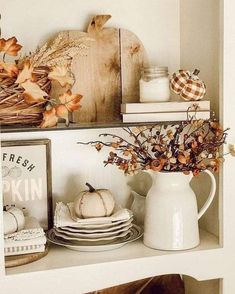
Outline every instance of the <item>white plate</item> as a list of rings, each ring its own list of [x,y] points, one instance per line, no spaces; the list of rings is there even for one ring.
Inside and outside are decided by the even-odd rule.
[[[104,241],[117,240],[115,239],[121,238],[127,235],[130,231],[130,229],[126,231],[120,233],[113,236],[105,236],[107,237],[100,236],[95,238],[87,236],[83,237],[81,236],[77,237],[73,236],[68,236],[63,233],[59,233],[58,231],[54,229],[54,234],[58,237],[64,239],[62,240],[67,240],[75,242],[83,241],[87,242]]]
[[[130,216],[130,218],[120,220],[107,223],[94,223],[88,224],[76,223],[72,226],[65,226],[68,228],[75,228],[83,229],[81,228],[88,229],[98,229],[103,228],[101,229],[111,228],[128,221],[132,218],[134,217],[132,216]]]
[[[107,224],[96,228],[85,227],[84,225],[79,227],[70,227],[68,226],[64,227],[60,227],[60,230],[62,230],[66,232],[83,233],[94,233],[105,232],[109,232],[123,228],[130,225],[132,223],[133,219],[133,218],[130,219],[121,223],[113,223],[111,226],[110,223],[107,227]]]
[[[48,241],[49,241],[54,244],[58,245],[63,246],[69,249],[79,251],[93,252],[111,250],[119,248],[123,246],[128,243],[132,242],[140,238],[143,234],[143,229],[136,225],[133,225],[131,229],[130,228],[130,233],[124,237],[114,242],[112,242],[104,244],[100,244],[100,242],[94,242],[86,244],[84,243],[86,242],[78,242],[75,246],[75,244],[69,241],[66,241],[62,240],[56,236],[55,237],[54,231],[53,229],[49,230],[46,234]]]
[[[80,238],[78,237],[90,239],[97,238],[102,238],[107,237],[116,236],[123,232],[127,231],[131,228],[132,224],[129,224],[129,225],[114,231],[103,232],[95,233],[71,232],[62,230],[59,228],[54,228],[54,229],[56,232],[61,234],[65,236],[66,238],[66,236],[78,238]]]

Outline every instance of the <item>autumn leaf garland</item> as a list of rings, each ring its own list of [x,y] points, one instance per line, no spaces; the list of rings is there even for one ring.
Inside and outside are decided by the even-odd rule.
[[[66,91],[65,93],[59,96],[58,101],[54,99],[47,100],[48,94],[39,87],[34,81],[33,75],[33,71],[34,67],[30,64],[29,60],[25,60],[24,66],[18,77],[15,83],[19,83],[25,90],[23,94],[25,101],[30,105],[38,103],[48,103],[47,108],[43,115],[43,120],[40,127],[44,128],[53,127],[57,125],[59,118],[63,118],[66,122],[67,126],[69,123],[69,113],[79,109],[81,107],[80,102],[82,95],[78,94],[73,95],[71,90]],[[64,66],[61,67],[57,66],[52,68],[48,75],[48,78],[59,83],[63,87],[72,85],[74,81],[72,76]]]
[[[19,100],[23,99],[30,107],[34,106],[45,105],[45,110],[43,114],[43,119],[40,127],[44,128],[56,126],[59,118],[63,118],[68,126],[68,122],[69,112],[73,112],[81,107],[80,102],[82,95],[78,94],[72,94],[71,90],[66,90],[74,84],[74,78],[69,67],[69,63],[58,63],[60,54],[56,50],[56,46],[59,46],[60,50],[64,46],[68,51],[70,55],[67,55],[67,60],[78,53],[79,50],[89,48],[79,41],[71,45],[68,43],[64,43],[60,36],[53,43],[53,49],[47,44],[31,56],[16,60],[14,63],[9,63],[5,62],[6,55],[13,56],[13,57],[17,56],[22,47],[14,36],[8,39],[0,38],[0,53],[2,53],[2,61],[0,61],[0,90],[7,91],[6,84],[10,85],[15,84],[15,88],[19,87],[20,91]],[[66,88],[65,93],[55,98],[50,97],[49,92],[45,90],[45,82],[42,86],[38,81],[35,70],[40,68],[45,69],[47,73],[46,79],[57,82],[62,88]],[[49,65],[40,65],[41,62],[45,62],[47,58]],[[51,50],[56,58],[50,57]],[[72,49],[73,55],[70,52]]]

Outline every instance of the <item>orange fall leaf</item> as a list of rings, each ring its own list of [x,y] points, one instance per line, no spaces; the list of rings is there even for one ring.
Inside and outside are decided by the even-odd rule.
[[[28,80],[31,80],[32,79],[33,67],[31,65],[29,60],[26,60],[24,64],[24,66],[22,70],[18,76],[16,82],[16,83],[21,84]]]
[[[33,104],[46,101],[44,97],[47,97],[48,95],[47,93],[40,88],[37,84],[32,82],[29,80],[21,84],[25,91],[24,91],[23,95],[26,103],[31,104],[29,105]]]
[[[15,65],[17,64],[9,63],[0,62],[0,76],[4,77],[8,77],[12,78],[17,76],[19,71],[18,67]]]
[[[53,108],[49,110],[46,110],[43,115],[43,120],[40,126],[42,128],[47,128],[56,126],[58,121],[58,118],[56,114],[56,110],[57,109]]]
[[[61,101],[61,104],[64,104],[68,110],[69,111],[73,112],[73,111],[77,110],[81,107],[80,102],[83,96],[79,94],[72,94],[71,90],[68,90],[67,92],[59,96],[59,100]]]
[[[48,77],[49,79],[57,81],[63,87],[65,87],[67,85],[73,85],[74,81],[73,77],[71,75],[68,70],[65,66],[55,66],[52,71],[49,73]]]
[[[0,52],[2,52],[11,56],[17,56],[19,50],[20,51],[22,47],[22,46],[16,43],[18,42],[16,38],[14,37],[8,39],[7,40],[3,38],[0,39]]]
[[[69,123],[69,121],[68,116],[69,112],[66,106],[67,105],[59,104],[61,105],[57,105],[55,108],[56,110],[56,114],[57,116],[66,120],[66,125],[70,124]]]

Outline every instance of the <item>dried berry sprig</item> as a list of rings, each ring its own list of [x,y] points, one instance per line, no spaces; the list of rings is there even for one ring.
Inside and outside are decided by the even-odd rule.
[[[187,174],[191,171],[195,175],[206,169],[210,169],[214,171],[218,171],[220,165],[223,161],[223,155],[220,154],[220,148],[225,143],[228,129],[223,130],[219,123],[213,118],[206,120],[196,119],[197,108],[193,116],[187,115],[188,119],[176,125],[161,125],[138,127],[131,128],[127,127],[123,128],[124,132],[128,134],[130,140],[125,139],[118,135],[106,133],[100,135],[100,137],[108,137],[108,141],[99,140],[87,142],[78,142],[78,144],[89,145],[94,146],[99,152],[104,146],[112,148],[108,157],[104,162],[105,166],[109,164],[115,165],[126,174],[136,173],[137,171],[151,169],[155,171],[163,171],[172,172],[180,171]]]

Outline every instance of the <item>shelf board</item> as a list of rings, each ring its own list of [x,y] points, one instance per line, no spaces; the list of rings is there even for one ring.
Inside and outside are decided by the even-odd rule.
[[[216,249],[220,248],[218,238],[215,236],[205,231],[201,230],[200,233],[201,242],[198,247],[190,250],[182,251],[163,251],[151,249],[145,246],[141,240],[128,244],[118,249],[104,252],[83,252],[75,251],[59,246],[54,245],[50,246],[48,255],[40,260],[27,265],[25,265],[18,267],[6,269],[6,274],[10,275],[34,272],[73,267],[79,267],[101,265],[105,266],[105,264],[122,262],[140,260],[155,258],[169,258],[172,256],[178,255],[180,258],[184,255],[188,255],[193,254],[199,251],[206,250]]]
[[[124,123],[120,121],[116,121],[114,122],[103,122],[97,123],[99,122],[81,123],[72,123],[71,122],[69,126],[67,126],[63,123],[59,123],[56,127],[50,128],[40,128],[36,126],[0,126],[0,133],[7,133],[26,132],[30,132],[61,131],[89,129],[94,129],[111,128],[132,127],[137,126],[154,125],[171,124],[175,124],[179,123],[179,121],[159,122],[155,122],[133,123]]]

